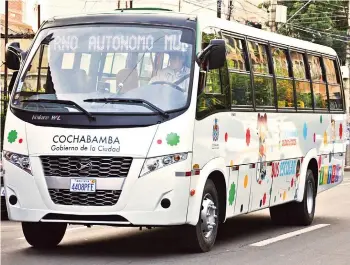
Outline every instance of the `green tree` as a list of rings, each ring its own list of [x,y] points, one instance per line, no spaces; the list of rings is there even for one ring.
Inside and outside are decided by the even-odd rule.
[[[344,65],[346,56],[346,41],[349,41],[349,36],[347,36],[347,31],[348,1],[336,0],[326,0],[324,1],[312,1],[290,20],[287,25],[278,25],[278,33],[323,45],[329,46],[336,50],[341,61]],[[287,19],[291,18],[306,2],[304,1],[285,1],[278,1],[278,4],[287,6]],[[261,5],[261,8],[268,8],[268,5]]]

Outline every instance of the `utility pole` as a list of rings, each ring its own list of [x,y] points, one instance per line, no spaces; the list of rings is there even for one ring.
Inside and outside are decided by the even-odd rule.
[[[217,0],[217,17],[220,18],[221,18],[221,14],[222,0]]]
[[[41,23],[41,15],[40,4],[38,4],[37,7],[38,11],[37,9],[38,15],[38,16],[37,19],[38,17],[37,24],[38,30],[39,30]]]
[[[118,0],[117,5],[118,9],[120,9],[120,0]]]
[[[275,32],[277,31],[276,22],[276,10],[277,0],[270,0],[271,6],[271,12],[269,24],[271,32]]]
[[[179,0],[178,5],[178,12],[181,12],[181,0]]]
[[[133,0],[130,0],[130,8],[133,8]]]
[[[231,16],[233,11],[233,1],[231,0],[229,0],[228,13],[227,21],[228,19],[230,21],[231,20]]]
[[[8,71],[6,62],[5,61],[4,68],[4,94],[5,98],[3,102],[4,104],[4,111],[6,111],[7,105],[7,93],[8,95],[7,86],[7,77]],[[8,42],[8,6],[8,0],[6,0],[5,3],[5,53],[6,51],[6,46]]]

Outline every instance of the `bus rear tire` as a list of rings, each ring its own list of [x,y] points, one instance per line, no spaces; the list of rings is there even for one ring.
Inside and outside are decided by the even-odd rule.
[[[198,252],[206,252],[210,251],[213,247],[217,236],[218,231],[219,219],[219,199],[217,190],[212,180],[208,179],[205,185],[203,193],[200,213],[198,222],[196,226],[189,227],[189,246],[191,251]]]
[[[316,185],[312,170],[308,169],[306,179],[304,190],[304,196],[302,202],[292,202],[276,206],[270,208],[270,215],[273,222],[278,225],[294,225],[307,226],[311,224],[314,218],[316,201]]]
[[[60,243],[64,236],[66,231],[67,225],[66,223],[50,223],[28,222],[22,222],[22,230],[26,240],[29,244],[35,248],[42,249],[47,248],[51,248],[56,247]]]

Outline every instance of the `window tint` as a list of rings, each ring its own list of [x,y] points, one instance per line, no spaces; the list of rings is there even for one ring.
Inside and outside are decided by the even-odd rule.
[[[325,83],[315,83],[317,82],[313,83],[313,90],[314,94],[315,108],[328,108],[327,96],[326,85]]]
[[[306,79],[306,74],[304,61],[303,54],[295,51],[291,51],[291,59],[293,66],[293,70],[294,78],[299,79]]]
[[[327,58],[322,59],[324,60],[325,69],[326,69],[327,82],[333,84],[337,84],[338,82],[338,80],[336,72],[336,66],[335,68],[336,63],[335,61]]]
[[[256,106],[274,106],[274,96],[273,81],[272,77],[266,76],[255,76],[254,78],[255,98]]]
[[[339,83],[338,85],[328,85],[329,95],[329,99],[330,109],[333,110],[342,110],[343,108],[343,104],[342,95]]]
[[[249,48],[249,52],[252,63],[252,68],[254,73],[265,74],[269,74],[268,60],[267,51],[267,46],[265,45],[250,41],[248,43]]]
[[[310,68],[310,73],[312,81],[322,82],[326,81],[323,78],[322,70],[321,65],[320,57],[309,55],[308,58],[308,60]]]
[[[300,108],[312,108],[312,99],[310,82],[306,81],[302,81],[296,80],[295,83],[297,98],[297,107]]]
[[[271,49],[274,66],[274,69],[276,77],[289,77],[288,62],[287,55],[287,51],[284,49],[283,49],[272,47]]]
[[[229,36],[224,36],[226,42],[227,56],[226,56],[229,73],[231,92],[232,90],[232,105],[252,106],[252,99],[251,86],[250,73],[247,69],[248,62],[246,62],[247,58],[246,50],[245,45],[245,41],[241,39],[236,38]]]
[[[271,47],[271,52],[273,60],[274,70],[276,78],[277,95],[278,101],[278,107],[280,108],[291,107],[295,106],[294,102],[293,83],[292,79],[290,78],[289,67],[289,63],[287,55],[287,50],[275,47]]]
[[[257,107],[262,106],[267,107],[271,107],[275,106],[274,88],[273,83],[273,79],[269,68],[267,51],[267,47],[266,45],[250,41],[248,43],[249,54],[251,59],[252,65],[252,69],[254,73],[254,80],[255,102]]]
[[[227,63],[222,68],[209,70],[207,68],[207,64],[205,63],[201,65],[201,74],[206,73],[205,87],[202,93],[198,96],[197,101],[197,117],[202,118],[218,111],[222,111],[229,108],[227,97],[229,94],[229,80],[227,74]],[[209,44],[210,40],[216,38],[220,38],[220,35],[212,28],[208,28],[203,31],[202,36],[202,50]]]
[[[289,107],[293,107],[295,106],[294,101],[293,84],[293,81],[290,79],[281,79],[277,78],[276,81],[277,88],[278,106],[280,108]]]
[[[224,36],[224,37],[226,41],[227,57],[226,55],[227,60],[227,64],[229,69],[241,71],[246,71],[246,61],[245,63],[246,58],[244,48],[244,41],[240,39],[238,39],[228,36]]]
[[[328,108],[327,95],[327,89],[322,70],[321,62],[321,58],[316,56],[309,55],[308,60],[310,68],[310,74],[313,84],[313,91],[315,104],[315,108]]]
[[[204,92],[207,94],[222,94],[222,89],[220,79],[220,74],[219,69],[208,70],[207,74],[206,87],[205,85]]]
[[[230,77],[230,83],[232,90],[232,105],[241,105],[248,106],[246,105],[252,106],[251,82],[249,73],[243,73],[231,72],[229,73]]]

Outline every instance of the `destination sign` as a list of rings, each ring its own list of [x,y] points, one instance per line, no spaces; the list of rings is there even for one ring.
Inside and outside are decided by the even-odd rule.
[[[84,36],[71,35],[58,35],[54,34],[52,42],[49,47],[55,51],[70,52],[84,51],[87,52],[144,52],[181,51],[183,52],[188,50],[189,44],[181,42],[181,35],[177,34],[159,35],[156,36],[152,34],[135,34],[99,35]]]

